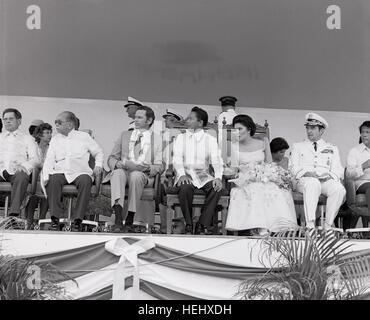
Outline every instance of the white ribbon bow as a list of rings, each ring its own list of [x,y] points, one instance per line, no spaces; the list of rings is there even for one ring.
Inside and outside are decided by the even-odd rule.
[[[139,298],[139,272],[137,260],[137,256],[142,253],[155,247],[155,244],[151,236],[150,236],[130,245],[128,242],[121,238],[114,239],[105,243],[105,250],[115,255],[120,257],[117,268],[114,275],[113,284],[112,300],[130,300]],[[133,287],[129,294],[125,287],[125,279],[132,275],[133,277]]]

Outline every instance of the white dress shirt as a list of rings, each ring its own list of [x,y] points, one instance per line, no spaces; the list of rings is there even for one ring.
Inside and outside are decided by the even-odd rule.
[[[135,121],[131,121],[129,124],[129,128],[128,129],[129,131],[134,130],[135,130]]]
[[[226,111],[223,112],[219,114],[218,119],[218,127],[222,129],[223,123],[224,117],[227,125],[231,125],[233,120],[233,119],[237,114],[234,109],[231,108]]]
[[[174,142],[173,151],[173,165],[176,172],[176,176],[175,185],[180,177],[186,174],[192,178],[192,182],[195,187],[200,188],[210,181],[214,180],[215,178],[222,179],[223,171],[223,161],[221,156],[221,152],[218,146],[216,138],[201,130],[195,133],[188,130],[186,132],[178,136]],[[212,164],[214,171],[214,178],[209,173],[209,165]]]
[[[294,177],[299,180],[306,172],[315,172],[319,176],[327,174],[337,181],[343,178],[344,170],[341,164],[338,148],[335,146],[321,139],[317,141],[317,150],[315,151],[313,143],[307,139],[307,140],[293,144],[290,159],[290,163]]]
[[[10,175],[14,174],[18,165],[20,165],[25,168],[28,174],[30,174],[33,168],[37,167],[39,163],[39,159],[37,153],[37,145],[33,137],[18,130],[12,132],[6,131],[0,134],[0,175],[2,176],[3,171],[6,170]]]
[[[355,185],[357,190],[363,183],[370,182],[370,168],[363,170],[361,165],[368,160],[370,160],[370,150],[363,142],[357,146],[351,149],[348,155],[347,160],[347,174],[349,178],[355,179]]]
[[[151,130],[147,130],[141,131],[137,129],[134,129],[131,135],[129,145],[129,160],[131,160],[138,164],[145,165],[151,164],[149,163],[144,163],[147,158],[147,153],[151,151],[151,146],[152,132]],[[138,156],[135,155],[135,147],[139,142],[140,139],[140,149],[138,153]]]
[[[231,125],[233,121],[234,118],[237,114],[234,109],[231,108],[226,111],[219,114],[218,119],[218,143],[219,145],[222,149],[223,154],[224,154],[226,146],[227,145],[223,145],[223,136],[222,132],[223,128],[223,122],[225,117],[226,125]]]
[[[173,162],[173,145],[175,140],[177,136],[181,134],[181,131],[177,129],[171,128],[173,129],[165,129],[162,133],[162,145],[163,153],[162,151],[163,159],[163,160],[166,166],[165,169],[167,170],[169,167]]]
[[[44,164],[43,171],[43,177],[44,181],[49,181],[49,175],[60,173],[64,174],[68,183],[72,182],[79,176],[83,174],[89,174],[93,179],[93,170],[90,168],[89,163],[90,153],[95,159],[95,163],[96,167],[103,167],[103,150],[97,143],[88,133],[80,131],[73,130],[66,136],[58,133],[57,135],[52,138],[49,147]]]

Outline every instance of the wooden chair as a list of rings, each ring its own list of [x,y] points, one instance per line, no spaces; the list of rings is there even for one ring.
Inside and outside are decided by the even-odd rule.
[[[67,184],[63,186],[62,192],[62,196],[67,199],[67,218],[60,218],[59,221],[62,224],[64,224],[63,231],[71,231],[72,217],[72,206],[73,198],[76,198],[78,194],[78,191],[76,186],[72,184]],[[91,197],[97,197],[100,193],[102,178],[102,174],[94,177],[94,181],[91,190]],[[99,222],[97,221],[98,217],[94,216],[94,221],[86,219],[82,220],[81,224],[86,226],[88,225],[93,227],[92,230],[94,232],[98,232]],[[40,219],[34,229],[39,230],[43,224],[49,224],[52,222],[51,219]],[[38,181],[35,195],[41,198],[46,198],[42,190],[40,182]]]
[[[169,187],[166,192],[167,192],[166,198],[167,210],[167,234],[172,234],[172,226],[173,214],[176,206],[180,206],[178,195],[178,188],[174,187]],[[227,214],[229,202],[229,196],[230,192],[227,188],[223,187],[221,197],[218,203],[219,206],[221,206],[222,232],[223,235],[226,235],[226,231],[225,226],[226,226]],[[192,207],[202,207],[204,203],[205,199],[205,193],[201,190],[195,190]],[[224,184],[225,187],[225,181]]]
[[[357,194],[356,191],[355,181],[352,179],[348,178],[347,174],[347,170],[345,170],[345,177],[346,199],[348,207],[357,215],[357,217],[368,215],[368,208],[365,194]],[[370,232],[370,228],[352,228],[346,230],[347,233],[358,232]]]
[[[141,199],[143,201],[155,201],[156,208],[157,207],[158,207],[160,199],[160,175],[159,173],[153,178],[155,179],[150,179],[148,184],[144,187],[143,193]],[[101,185],[101,194],[106,197],[111,198],[111,186],[109,182]],[[128,196],[128,188],[126,185],[125,200],[127,200]],[[107,222],[106,225],[104,229],[104,231],[108,231],[109,229]],[[145,226],[147,230],[149,232],[147,223]],[[135,224],[139,224],[136,221]]]
[[[320,222],[321,226],[318,228],[325,230],[325,210],[326,206],[327,198],[325,195],[321,194],[318,201],[318,205],[317,206],[320,212]],[[295,205],[304,205],[304,203],[303,194],[299,192],[295,191],[293,193],[293,200]],[[343,232],[343,228],[333,228],[331,229],[339,232]]]
[[[11,183],[9,182],[0,182],[0,194],[4,194],[5,196],[4,213],[4,217],[8,217],[9,206],[11,191]],[[30,196],[31,195],[35,194],[38,176],[38,172],[37,169],[33,169],[32,172],[31,177],[31,181],[28,186],[27,188],[27,192]]]
[[[169,165],[169,168],[166,172],[166,176],[169,181],[169,186],[166,191],[167,217],[167,234],[171,234],[172,230],[172,221],[173,219],[175,206],[180,206],[178,195],[178,188],[174,187],[175,172],[172,165]],[[226,235],[226,225],[231,186],[225,177],[223,177],[223,185],[222,194],[218,204],[221,209],[221,231],[223,235]],[[201,190],[196,190],[194,194],[193,203],[193,207],[202,207],[205,200],[205,193]],[[263,126],[257,124],[255,137],[260,138],[269,137],[269,130],[267,120],[265,120],[265,125]],[[227,142],[231,141],[233,127],[230,125],[226,125],[225,118],[223,124],[223,129],[226,129]],[[217,116],[213,124],[208,124],[205,128],[205,132],[212,129],[216,134],[216,139],[218,136],[218,129]],[[231,152],[231,147],[229,142],[227,147],[228,148],[221,153],[225,164]],[[183,120],[174,128],[184,132],[188,128]],[[215,225],[219,224],[218,218],[213,220]]]
[[[323,195],[320,195],[318,203],[318,206],[320,213],[321,227],[324,228],[325,226],[325,210],[327,199],[327,197]],[[293,200],[295,205],[304,205],[304,203],[303,194],[299,192],[295,191],[294,193],[293,191]]]

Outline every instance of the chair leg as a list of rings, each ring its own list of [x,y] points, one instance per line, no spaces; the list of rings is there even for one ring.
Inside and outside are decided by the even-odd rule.
[[[69,197],[68,200],[68,221],[70,225],[72,222],[72,202],[73,198],[71,197]]]
[[[320,209],[321,222],[321,226],[324,231],[325,229],[325,212],[324,207],[325,206],[321,205],[319,211]]]
[[[9,197],[8,194],[5,198],[4,214],[4,217],[8,217],[9,203]]]
[[[166,217],[167,221],[167,227],[166,225],[167,229],[166,232],[167,234],[171,234],[172,232],[172,224],[173,214],[174,208],[171,206],[167,204],[167,213]]]
[[[39,201],[38,206],[36,211],[37,213],[37,221],[41,220],[40,219],[41,211],[41,201]]]
[[[223,203],[222,208],[221,214],[222,220],[222,234],[225,235],[226,235],[226,225],[228,209],[227,210],[227,205],[224,205]]]

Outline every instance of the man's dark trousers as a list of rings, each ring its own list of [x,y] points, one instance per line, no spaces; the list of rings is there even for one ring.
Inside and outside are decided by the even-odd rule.
[[[364,227],[368,227],[369,223],[370,215],[370,182],[366,182],[359,187],[356,193],[357,194],[364,194],[366,198],[367,205],[369,214],[366,216],[362,216],[362,220],[363,224]]]
[[[0,182],[10,182],[12,187],[11,188],[11,200],[10,215],[19,216],[21,210],[20,210],[23,200],[25,199],[28,185],[29,184],[30,176],[23,171],[15,173],[14,175],[10,175],[7,171],[3,171],[3,175],[4,179],[0,176]]]
[[[54,174],[50,176],[46,189],[47,193],[49,206],[52,217],[61,218],[64,212],[63,208],[63,204],[62,191],[64,185],[68,184],[64,174]],[[90,197],[92,184],[92,180],[90,176],[86,174],[82,174],[75,179],[71,184],[75,185],[78,191],[77,196],[76,206],[74,211],[76,216],[73,218],[83,220],[85,214],[87,209]]]
[[[212,219],[216,212],[217,205],[221,196],[221,191],[216,192],[213,187],[213,183],[212,180],[199,189],[204,191],[206,198],[201,210],[201,215],[199,219],[199,223],[207,227],[211,225]],[[192,204],[195,190],[200,190],[192,184],[184,184],[179,187],[178,197],[179,197],[180,206],[186,222],[186,224],[191,225],[193,224],[192,217]]]

